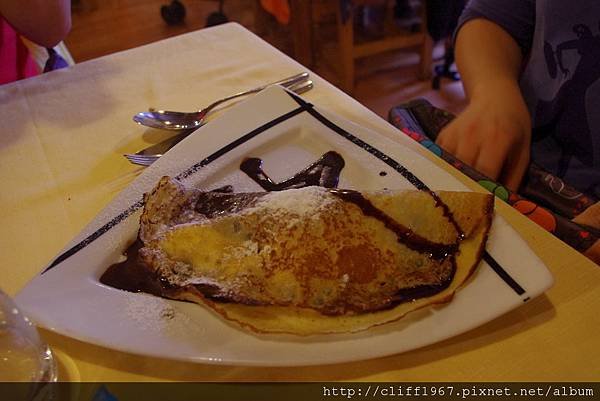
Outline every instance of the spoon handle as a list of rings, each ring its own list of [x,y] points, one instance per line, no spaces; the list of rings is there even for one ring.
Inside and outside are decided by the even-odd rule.
[[[198,129],[198,127],[183,130],[167,139],[143,149],[137,152],[135,155],[150,156],[160,156],[165,153],[182,140]],[[303,82],[299,82],[287,87],[291,91],[297,94],[302,94],[308,91],[314,87],[312,80],[308,80]]]
[[[267,84],[248,90],[236,93],[226,97],[218,100],[205,107],[199,111],[198,119],[202,119],[213,109],[217,106],[223,103],[238,97],[240,97],[259,92],[270,86],[275,85],[281,85],[288,88],[298,84],[308,79],[309,74],[307,72],[303,72],[287,78],[274,82]]]

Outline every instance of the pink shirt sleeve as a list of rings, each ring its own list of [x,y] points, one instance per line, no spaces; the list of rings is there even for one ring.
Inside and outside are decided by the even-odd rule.
[[[38,68],[16,31],[0,15],[0,84],[3,84],[40,74]]]

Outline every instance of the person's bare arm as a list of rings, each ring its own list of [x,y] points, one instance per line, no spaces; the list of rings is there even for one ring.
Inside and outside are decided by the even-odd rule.
[[[18,32],[33,42],[45,47],[53,47],[65,38],[71,27],[71,0],[0,0],[0,13],[15,29]]]
[[[518,84],[522,60],[520,47],[510,35],[496,24],[486,19],[474,19],[465,23],[458,33],[455,50],[457,63],[469,102],[465,110],[450,124],[442,130],[437,141],[440,146],[474,168],[493,179],[497,179],[513,190],[517,190],[529,162],[531,134],[531,119]]]

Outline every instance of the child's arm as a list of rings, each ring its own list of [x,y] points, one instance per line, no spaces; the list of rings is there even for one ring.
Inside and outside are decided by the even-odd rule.
[[[440,134],[437,143],[458,158],[493,179],[498,179],[513,191],[517,189],[529,162],[531,134],[531,118],[520,91],[518,81],[522,63],[522,50],[511,35],[494,23],[485,19],[478,18],[466,22],[459,30],[456,41],[456,59],[469,101],[467,108],[450,124]]]

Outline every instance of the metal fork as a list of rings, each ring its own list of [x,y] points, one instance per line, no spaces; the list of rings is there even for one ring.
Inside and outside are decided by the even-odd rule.
[[[163,155],[161,154],[148,155],[128,154],[123,155],[127,158],[130,163],[143,166],[149,166],[157,160]]]
[[[133,164],[145,166],[149,166],[161,157],[167,151],[193,132],[197,130],[197,128],[185,130],[184,131],[158,144],[153,145],[134,154],[124,154],[125,157]],[[309,80],[288,88],[290,90],[297,94],[301,94],[313,88],[314,84],[311,80]],[[152,154],[148,154],[147,151],[152,148],[160,148],[158,147],[167,149],[163,152]]]

